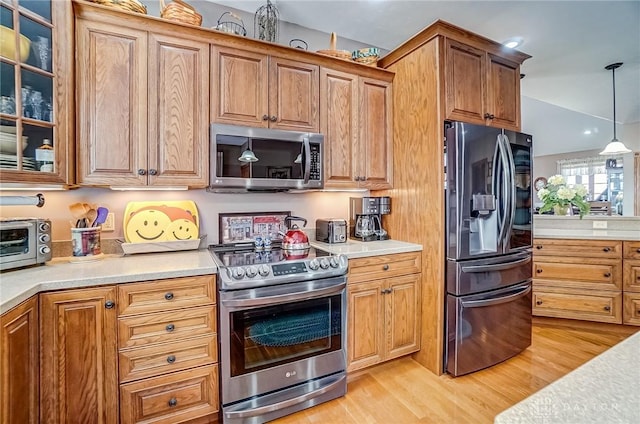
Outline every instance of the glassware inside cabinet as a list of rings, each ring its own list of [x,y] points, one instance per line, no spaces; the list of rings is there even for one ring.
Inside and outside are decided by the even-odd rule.
[[[52,105],[53,83],[52,78],[24,69],[23,69],[21,78],[22,82],[21,93],[22,106],[21,117],[48,122],[53,122],[53,109]]]
[[[38,68],[48,72],[51,72],[51,62],[52,56],[51,47],[52,32],[51,28],[22,15],[20,17],[20,33],[30,40],[30,47],[28,57],[24,63]]]
[[[19,0],[20,7],[38,15],[43,19],[51,23],[52,12],[51,11],[51,1],[35,0]]]
[[[16,109],[15,86],[15,75],[13,66],[4,62],[0,62],[0,74],[2,77],[0,80],[0,114],[5,115],[17,116]]]

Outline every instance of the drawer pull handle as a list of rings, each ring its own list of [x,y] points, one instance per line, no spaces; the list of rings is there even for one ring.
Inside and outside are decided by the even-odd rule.
[[[170,332],[174,331],[175,327],[174,324],[168,324],[166,327],[166,331],[169,332]]]
[[[385,271],[387,271],[389,269],[389,265],[388,264],[384,264],[386,265],[383,265],[382,269]]]
[[[539,250],[543,248],[543,246],[542,245],[538,245],[535,247]]]
[[[169,293],[166,293],[164,297],[165,297],[166,300],[172,300],[174,298],[174,294],[171,292],[167,292]]]
[[[604,309],[606,311],[610,311],[611,309],[611,307],[609,306],[605,306]]]
[[[111,300],[107,300],[105,303],[105,308],[108,309],[113,309],[115,305],[115,302]]]
[[[607,247],[603,248],[604,253],[605,252],[607,252],[611,251],[611,248],[610,247]]]
[[[537,300],[536,303],[538,305],[542,305],[543,301],[541,300]]]
[[[171,398],[168,402],[169,407],[173,407],[177,406],[177,402],[178,403],[176,398]]]
[[[176,360],[176,359],[175,355],[171,355],[167,357],[167,362],[170,364],[174,363]]]
[[[536,270],[536,274],[537,273],[539,274],[543,272],[543,269],[539,268],[537,268]]]
[[[607,273],[604,274],[604,277],[608,278],[612,275],[611,274],[607,272]]]

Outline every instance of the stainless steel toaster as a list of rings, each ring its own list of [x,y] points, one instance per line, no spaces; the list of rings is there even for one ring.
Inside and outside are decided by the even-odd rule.
[[[316,219],[316,240],[321,242],[330,243],[344,243],[347,239],[347,224],[345,219],[330,218],[326,219]]]

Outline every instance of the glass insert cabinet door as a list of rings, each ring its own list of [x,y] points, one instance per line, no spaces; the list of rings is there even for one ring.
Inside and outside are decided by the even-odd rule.
[[[60,32],[56,30],[56,24],[71,23],[72,17],[70,2],[45,0],[0,0],[0,169],[2,173],[1,181],[24,181],[6,175],[48,175],[31,178],[35,181],[54,181],[64,173],[59,168],[66,165],[66,160],[61,160],[59,149],[66,151],[66,125],[61,126],[56,117],[60,111],[56,110],[57,96],[69,96],[68,76],[57,76],[61,68],[55,61],[64,61],[65,54],[54,54],[54,46],[62,51],[73,48],[71,44],[67,46],[57,40]]]

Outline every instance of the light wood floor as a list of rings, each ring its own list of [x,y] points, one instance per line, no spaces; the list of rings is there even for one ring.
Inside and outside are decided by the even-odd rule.
[[[448,375],[436,376],[408,357],[402,358],[354,373],[349,376],[346,396],[274,421],[278,424],[329,424],[333,423],[358,424],[368,423],[391,424],[428,423],[491,423],[497,414],[525,398],[596,356],[640,329],[636,327],[546,318],[534,318],[532,345],[523,353],[491,368],[464,376],[453,378]]]

